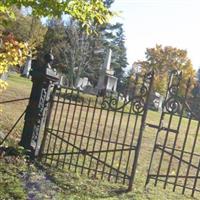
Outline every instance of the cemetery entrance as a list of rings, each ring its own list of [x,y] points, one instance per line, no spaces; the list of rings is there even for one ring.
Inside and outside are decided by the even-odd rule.
[[[172,186],[173,191],[180,189],[183,194],[189,191],[192,196],[197,192],[200,192],[200,139],[199,135],[200,123],[200,92],[193,93],[192,84],[191,80],[186,81],[178,71],[173,71],[170,78],[165,99],[163,103],[161,114],[154,112],[158,117],[157,123],[152,124],[148,123],[147,114],[149,104],[148,104],[152,86],[154,74],[153,72],[148,73],[143,77],[137,76],[131,89],[131,93],[127,93],[125,97],[115,93],[108,93],[104,95],[92,95],[76,89],[63,87],[58,85],[54,86],[51,79],[56,80],[47,70],[47,78],[38,83],[38,79],[32,79],[36,82],[34,83],[29,104],[25,118],[25,124],[21,142],[21,145],[31,150],[35,156],[39,156],[41,161],[50,165],[88,175],[90,177],[98,179],[106,179],[113,182],[127,184],[131,191],[136,171],[144,129],[155,128],[151,133],[157,133],[150,139],[154,144],[152,149],[152,154],[147,175],[146,185],[150,182],[154,181],[154,185],[163,184],[164,188]],[[147,159],[151,157],[148,154]],[[39,87],[40,93],[37,92]],[[43,130],[43,123],[45,126]]]
[[[198,93],[193,94],[194,91],[192,82],[190,79],[186,81],[180,72],[176,71],[173,71],[170,78],[166,96],[161,115],[159,125],[149,125],[152,127],[157,129],[154,145],[149,167],[146,184],[147,184],[151,181],[154,182],[154,186],[161,184],[164,188],[168,187],[172,189],[173,191],[178,190],[183,194],[189,194],[194,196],[195,192],[200,192],[200,138],[199,134],[200,124],[200,103]]]
[[[152,85],[153,77],[153,71],[141,77],[137,77],[132,94],[127,95],[126,99],[117,94],[112,93],[101,96],[85,94],[79,90],[68,88],[55,86],[50,102],[50,107],[45,128],[40,154],[42,161],[54,166],[71,170],[82,174],[86,174],[90,177],[104,179],[115,182],[119,182],[128,185],[128,190],[131,190],[135,174],[138,159],[148,106],[147,104]]]

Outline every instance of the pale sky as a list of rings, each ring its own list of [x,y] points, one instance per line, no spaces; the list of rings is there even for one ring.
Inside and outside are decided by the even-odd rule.
[[[146,48],[155,47],[156,44],[161,44],[164,46],[171,46],[188,50],[188,56],[192,61],[194,68],[197,69],[200,67],[200,0],[115,0],[111,10],[122,11],[119,18],[115,17],[114,21],[118,21],[124,24],[125,35],[126,37],[127,57],[130,66],[134,61],[145,58],[145,52]]]

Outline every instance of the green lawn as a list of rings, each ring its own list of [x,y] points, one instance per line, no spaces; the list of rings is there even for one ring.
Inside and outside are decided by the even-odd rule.
[[[115,200],[120,199],[134,199],[138,200],[147,199],[161,200],[172,199],[193,199],[188,195],[180,195],[181,191],[173,193],[172,189],[169,185],[164,191],[162,182],[156,187],[150,182],[147,188],[144,187],[148,167],[156,134],[156,130],[151,128],[146,127],[144,133],[136,176],[136,178],[133,187],[133,191],[128,193],[120,193],[118,188],[124,189],[125,186],[113,184],[106,181],[95,180],[89,179],[83,175],[82,177],[77,173],[70,172],[67,170],[62,170],[46,167],[46,173],[57,186],[59,189],[56,195],[54,195],[54,199],[78,199],[82,200],[97,199]],[[8,88],[0,97],[0,101],[18,98],[29,97],[31,86],[31,81],[21,77],[16,74],[10,74],[8,82]],[[27,101],[22,102],[18,102],[6,104],[2,106],[3,112],[0,113],[0,130],[6,133],[11,127],[26,107]],[[6,195],[4,199],[12,199],[11,196],[15,199],[26,198],[27,191],[23,189],[23,181],[17,174],[21,169],[13,170],[13,164],[1,164],[0,169],[0,185],[6,180],[1,178],[5,176],[9,179],[14,176],[16,171],[16,189],[12,189],[20,196],[16,198],[16,194],[12,192],[4,192],[0,189],[1,195]],[[7,144],[15,144],[19,141],[20,135],[23,125],[23,119],[16,128],[11,135]],[[161,114],[157,112],[149,111],[147,118],[147,123],[158,124]],[[190,129],[191,133],[188,139],[186,150],[191,150],[194,135],[197,122],[192,121]],[[178,136],[178,143],[182,144],[183,140],[183,134],[187,127],[187,119],[183,119],[181,129],[183,133]],[[169,158],[164,156],[164,164],[161,170],[166,170],[165,162],[167,163]],[[176,127],[178,122],[177,117],[174,117],[172,127]],[[13,181],[8,181],[7,188],[13,187]],[[171,145],[174,136],[170,136],[168,140],[169,145]],[[45,197],[45,193],[44,195],[37,199],[50,199],[49,197]],[[160,137],[158,139],[161,143],[164,139]],[[23,168],[21,171],[27,170],[23,163]],[[32,170],[37,172],[37,168],[34,166]],[[167,125],[168,118],[166,118],[164,123]],[[154,171],[156,168],[156,161],[153,168]],[[24,191],[25,195],[21,195]],[[196,196],[198,200],[200,196]],[[181,172],[185,170],[182,168]],[[12,173],[9,173],[11,169]]]

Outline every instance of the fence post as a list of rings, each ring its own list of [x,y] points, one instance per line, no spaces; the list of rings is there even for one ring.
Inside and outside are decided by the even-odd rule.
[[[50,64],[53,60],[53,55],[50,53],[45,56],[45,60],[46,64],[45,63],[44,67],[39,67],[36,62],[32,63],[32,69],[30,73],[32,77],[32,82],[33,82],[29,103],[26,110],[25,119],[21,140],[18,144],[31,151],[31,157],[33,158],[38,155],[43,135],[43,131],[46,119],[48,108],[50,95],[52,88],[54,85],[59,79],[55,71],[51,68]]]

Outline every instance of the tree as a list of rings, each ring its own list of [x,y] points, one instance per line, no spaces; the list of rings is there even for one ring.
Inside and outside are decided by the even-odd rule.
[[[119,79],[118,86],[122,88],[121,83],[123,79],[124,69],[127,65],[126,56],[126,49],[124,45],[124,38],[122,24],[110,25],[110,24],[98,27],[98,34],[88,35],[78,22],[71,19],[65,22],[58,20],[53,19],[47,23],[48,29],[47,33],[44,40],[43,47],[42,51],[38,54],[41,59],[50,49],[52,49],[55,59],[53,67],[57,68],[60,72],[66,75],[69,82],[71,86],[75,86],[77,84],[80,77],[88,77],[89,81],[95,86],[97,83],[100,69],[104,62],[106,55],[107,50],[111,48],[113,53],[111,66],[114,70],[115,74],[114,75]]]
[[[155,73],[154,90],[159,92],[162,94],[164,94],[166,90],[167,84],[167,78],[170,71],[175,70],[179,70],[183,72],[183,79],[186,80],[190,77],[194,77],[195,73],[191,61],[187,56],[187,51],[169,46],[163,47],[157,44],[155,48],[147,48],[145,53],[146,57],[146,60],[142,61],[135,62],[134,65],[136,66],[140,66],[142,70],[143,71],[147,71],[153,69],[154,69]],[[183,86],[181,86],[182,88],[182,94],[183,92]]]
[[[23,11],[16,8],[13,8],[14,16],[15,14],[15,19],[11,19],[6,27],[6,31],[12,32],[17,40],[23,42],[28,42],[30,47],[35,48],[39,48],[42,44],[44,39],[44,35],[46,34],[47,29],[43,24],[42,26],[41,20],[37,17],[25,14]]]
[[[103,1],[101,0],[70,0],[59,2],[61,1],[52,1],[48,3],[47,1],[31,1],[11,0],[8,0],[4,1],[0,1],[0,17],[3,13],[3,15],[13,16],[13,6],[17,6],[19,8],[24,7],[33,9],[32,10],[32,14],[39,17],[43,16],[54,17],[60,17],[64,14],[68,14],[74,18],[81,22],[82,25],[86,30],[88,32],[94,31],[94,27],[98,24],[102,24],[108,21],[111,16],[112,16],[112,12],[106,7],[105,6]],[[4,59],[2,63],[7,63],[5,68],[5,65],[1,67],[0,73],[4,73],[8,68],[9,65],[12,64],[12,60],[9,64],[6,55],[5,55],[0,59]],[[3,85],[1,80],[0,87],[2,88]],[[8,52],[9,55],[12,52]]]
[[[1,35],[0,36],[1,43],[0,50],[0,75],[8,71],[8,66],[15,66],[21,64],[19,63],[23,63],[28,53],[28,47],[23,43],[18,42],[13,35],[14,34],[9,33],[5,33]],[[0,91],[6,88],[7,85],[5,81],[1,80],[0,81]]]
[[[52,17],[56,17],[61,18],[62,14],[67,14],[74,18],[75,19],[81,22],[83,27],[88,31],[92,30],[94,26],[98,24],[102,24],[108,21],[113,14],[112,13],[105,5],[103,0],[77,0],[55,1],[31,1],[11,0],[7,0],[5,1],[1,1],[0,4],[0,12],[3,12],[12,13],[12,6],[18,6],[16,7],[20,8],[23,6],[27,8],[29,6],[32,10],[32,14],[36,16]]]
[[[13,7],[13,11],[15,15],[15,19],[11,19],[7,25],[5,29],[7,31],[13,33],[16,39],[21,42],[28,43],[29,50],[29,54],[24,65],[23,72],[22,74],[27,77],[29,74],[30,69],[32,60],[36,54],[37,50],[40,49],[44,39],[44,35],[46,34],[47,28],[43,26],[39,18],[25,14],[23,11]]]
[[[85,30],[81,28],[80,24],[76,21],[70,19],[65,23],[61,20],[51,19],[47,24],[48,30],[44,40],[43,47],[41,51],[38,56],[41,64],[42,62],[43,55],[47,53],[51,48],[55,58],[53,65],[53,67],[62,73],[65,74],[71,86],[75,86],[77,83],[80,77],[89,76],[90,67],[91,61],[93,58],[94,46],[93,44],[95,40],[96,35],[88,35]]]

